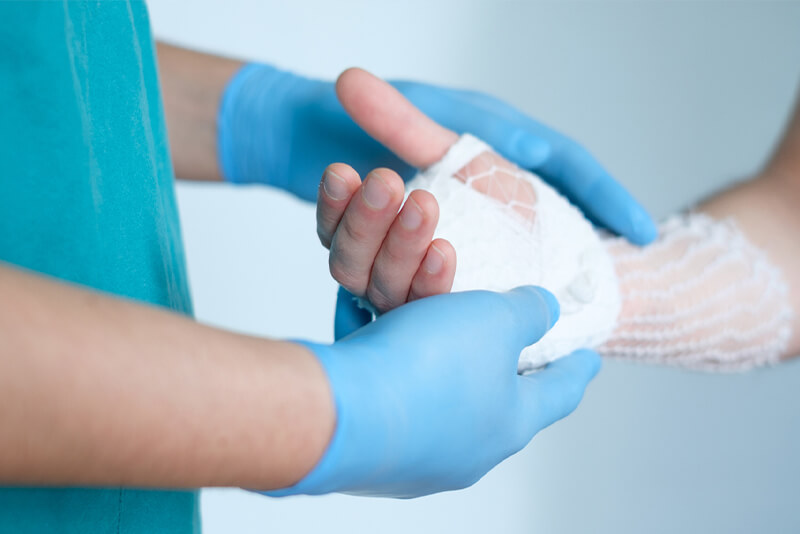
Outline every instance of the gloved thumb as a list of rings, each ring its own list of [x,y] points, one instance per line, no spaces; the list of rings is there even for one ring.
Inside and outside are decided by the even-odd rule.
[[[372,321],[372,314],[368,310],[358,307],[355,297],[343,287],[339,287],[335,312],[334,325],[334,337],[336,341],[350,334]]]
[[[508,330],[508,333],[518,346],[520,350],[538,341],[558,320],[560,313],[560,308],[557,299],[548,291],[540,287],[532,286],[520,286],[501,295],[510,306],[510,317],[501,318],[505,324],[499,326]]]

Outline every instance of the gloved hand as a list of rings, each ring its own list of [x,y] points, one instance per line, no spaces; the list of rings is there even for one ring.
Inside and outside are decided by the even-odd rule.
[[[580,351],[554,362],[540,372],[526,376],[517,375],[517,361],[522,348],[538,340],[558,318],[558,304],[550,293],[536,287],[522,287],[503,294],[480,291],[434,296],[407,304],[383,315],[379,319],[330,346],[309,344],[327,373],[335,399],[338,421],[333,438],[318,465],[294,487],[268,495],[311,494],[338,492],[379,496],[412,497],[470,486],[502,460],[524,447],[538,431],[571,413],[578,404],[587,385],[599,369],[599,357],[591,351]]]
[[[364,133],[348,116],[337,100],[333,83],[305,78],[264,65],[248,64],[230,80],[223,97],[218,118],[218,138],[220,165],[227,180],[238,183],[255,182],[269,184],[291,192],[306,200],[315,201],[319,178],[327,165],[338,160],[350,164],[363,176],[374,167],[386,167],[396,170],[407,180],[415,171]],[[449,89],[407,81],[397,81],[392,84],[413,103],[438,123],[459,133],[469,132],[487,142],[506,158],[539,174],[584,211],[590,219],[638,244],[646,244],[656,237],[656,227],[647,213],[601,166],[586,150],[572,140],[529,118],[514,108],[492,97],[477,92]]]

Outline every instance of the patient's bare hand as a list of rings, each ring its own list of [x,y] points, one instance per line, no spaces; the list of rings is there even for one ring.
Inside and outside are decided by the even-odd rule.
[[[412,192],[403,204],[404,185],[399,175],[390,169],[378,168],[369,173],[362,184],[359,176],[353,168],[343,163],[334,163],[325,170],[320,184],[317,207],[317,231],[322,244],[330,250],[329,262],[330,272],[336,281],[356,296],[366,298],[381,313],[415,299],[448,292],[452,286],[456,264],[455,251],[448,241],[441,239],[432,240],[438,219],[438,205],[434,197],[426,191],[418,190]]]

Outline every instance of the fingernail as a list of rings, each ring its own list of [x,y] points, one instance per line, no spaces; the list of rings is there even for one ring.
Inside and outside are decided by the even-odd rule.
[[[381,177],[375,173],[371,173],[367,178],[365,185],[362,190],[365,202],[372,208],[377,210],[385,208],[388,204],[391,197],[391,193],[388,187]]]
[[[341,200],[347,197],[348,193],[347,185],[344,179],[331,171],[330,170],[326,170],[323,182],[323,189],[328,197],[334,200]]]
[[[445,256],[443,252],[434,245],[432,245],[429,249],[424,259],[422,267],[429,274],[436,274],[441,271],[445,261]]]
[[[422,224],[423,216],[421,207],[409,196],[399,216],[400,223],[406,230],[416,230]]]

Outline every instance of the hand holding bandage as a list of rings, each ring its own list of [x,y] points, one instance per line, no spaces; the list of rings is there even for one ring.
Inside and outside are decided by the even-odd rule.
[[[540,285],[552,291],[562,303],[562,320],[537,344],[523,351],[519,370],[530,370],[582,346],[597,347],[608,356],[712,369],[741,369],[776,361],[787,348],[792,314],[783,277],[762,251],[750,243],[732,220],[719,222],[701,214],[671,218],[663,225],[661,238],[652,246],[642,249],[595,231],[582,214],[538,177],[511,164],[474,137],[458,136],[427,119],[389,85],[362,71],[352,70],[343,75],[338,84],[340,101],[359,125],[410,164],[428,168],[408,185],[409,199],[394,222],[401,203],[400,180],[388,170],[379,170],[395,188],[394,201],[382,214],[384,224],[372,224],[358,213],[369,192],[370,178],[363,187],[361,198],[353,194],[360,186],[354,177],[348,187],[354,201],[342,201],[336,209],[321,191],[318,211],[331,237],[331,269],[335,278],[360,299],[361,305],[381,312],[413,299],[449,290],[487,289],[503,290],[522,284]],[[406,242],[400,236],[409,207],[421,208],[425,230]],[[425,266],[432,252],[442,252],[442,269],[435,278]],[[339,173],[354,173],[346,165],[339,164]]]

